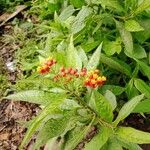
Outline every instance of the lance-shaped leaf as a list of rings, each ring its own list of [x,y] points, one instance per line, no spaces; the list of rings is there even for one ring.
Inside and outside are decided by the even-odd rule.
[[[10,95],[4,98],[9,99],[16,101],[24,101],[33,103],[38,104],[45,105],[53,101],[67,97],[64,95],[66,94],[61,94],[48,92],[36,90],[27,90],[29,91],[24,91],[14,94]]]
[[[80,70],[82,67],[82,63],[81,58],[80,58],[76,49],[74,46],[73,41],[73,36],[71,36],[69,45],[66,54],[67,52],[67,66],[76,68]]]
[[[59,108],[59,106],[63,101],[64,99],[63,98],[60,100],[56,100],[52,102],[53,103],[47,105],[41,112],[38,116],[38,117],[35,118],[34,122],[32,122],[26,133],[22,142],[20,146],[20,149],[22,149],[25,144],[27,144],[33,134],[39,127],[42,121],[49,115],[59,114],[61,112]]]
[[[110,122],[112,121],[113,117],[112,107],[108,100],[101,94],[99,92],[95,91],[93,91],[91,95],[91,98],[89,104],[92,109],[96,112],[98,116],[107,121]]]
[[[142,149],[138,144],[126,141],[125,139],[122,139],[118,137],[116,137],[119,144],[124,148],[130,150],[142,150]]]
[[[98,134],[95,136],[93,138],[90,142],[86,144],[84,150],[93,150],[91,149],[96,150],[100,150],[102,146],[106,143],[109,137],[111,136],[112,132],[111,128],[103,127],[102,126]]]
[[[87,7],[83,6],[85,7],[82,7],[82,8],[77,15],[73,24],[72,23],[71,32],[72,33],[74,34],[77,33],[82,30],[85,26],[85,18],[90,15],[91,11],[91,9]]]
[[[74,118],[72,117],[76,115],[73,112],[69,111],[68,111],[64,113],[62,117],[63,118],[59,118],[53,119],[53,118],[49,120],[45,123],[44,124],[41,128],[41,129],[38,134],[36,139],[36,143],[34,147],[34,149],[36,149],[41,146],[42,146],[48,142],[49,139],[50,141],[50,139],[61,135],[66,129],[71,119],[72,118]],[[72,120],[73,122],[73,119]]]
[[[140,13],[145,10],[149,8],[150,8],[150,1],[148,0],[144,0],[133,13],[137,15],[139,13]]]
[[[59,19],[62,21],[64,21],[72,15],[75,11],[74,7],[71,5],[67,7],[61,12],[60,16],[59,14]]]
[[[138,113],[150,113],[150,99],[145,99],[147,100],[144,100],[137,105],[133,111],[133,112]]]
[[[115,109],[117,106],[116,95],[115,97],[114,93],[109,90],[108,89],[105,93],[105,95],[104,95],[106,99],[110,102],[111,105],[113,110],[115,110]]]
[[[141,61],[137,60],[136,60],[140,67],[141,72],[146,76],[147,76],[150,81],[150,67],[145,63]]]
[[[141,131],[130,127],[120,127],[116,130],[116,134],[118,137],[119,138],[123,139],[129,142],[140,144],[149,144],[150,142],[150,133]]]
[[[129,20],[125,22],[125,29],[128,31],[133,32],[142,31],[145,29],[141,26],[140,25],[137,21],[133,20]]]
[[[93,123],[93,122],[95,119],[94,117],[91,122],[88,126],[78,126],[74,129],[68,132],[67,136],[65,141],[66,141],[64,146],[64,150],[70,150],[74,149],[77,145],[78,143],[79,145],[79,143],[86,135],[89,131],[90,128]]]
[[[122,73],[128,75],[126,76],[131,76],[131,70],[130,66],[125,63],[122,61],[108,57],[105,55],[101,53],[101,56],[100,61],[105,64],[109,66],[109,67],[118,71]]]
[[[82,61],[84,67],[85,66],[86,66],[88,62],[88,60],[87,56],[85,52],[82,48],[83,47],[79,47],[78,50],[78,54]]]
[[[99,89],[99,91],[102,91],[102,93],[105,93],[107,90],[109,90],[114,93],[116,96],[122,94],[125,91],[125,88],[120,86],[116,86],[116,85],[104,85]],[[101,92],[100,93],[101,93]]]
[[[98,66],[100,59],[101,52],[102,46],[102,42],[95,51],[91,57],[88,63],[86,68],[89,70],[97,69],[95,68]]]
[[[114,136],[112,137],[110,137],[107,142],[100,150],[123,150],[122,146]]]
[[[144,94],[137,96],[133,98],[130,100],[125,104],[124,105],[119,112],[119,113],[115,121],[114,120],[114,125],[117,126],[117,125],[120,121],[125,119],[134,109],[139,102],[143,99],[144,95]]]
[[[115,20],[116,24],[117,27],[119,31],[123,42],[125,46],[125,51],[126,49],[127,54],[129,54],[129,55],[133,53],[133,42],[131,33],[126,30],[121,22]]]
[[[144,95],[148,98],[150,98],[150,86],[146,84],[143,80],[139,79],[135,79],[134,82],[135,86],[141,93],[146,94]]]

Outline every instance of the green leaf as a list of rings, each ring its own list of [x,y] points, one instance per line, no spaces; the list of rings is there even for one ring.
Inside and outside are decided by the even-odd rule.
[[[129,127],[121,127],[117,129],[116,133],[118,137],[119,138],[123,139],[129,142],[140,144],[149,144],[150,142],[150,133],[137,130],[133,128]]]
[[[133,13],[136,15],[149,8],[150,8],[150,4],[149,0],[144,0]]]
[[[129,142],[128,143],[125,139],[117,138],[118,141],[120,145],[122,145],[123,148],[130,150],[142,150],[142,148],[137,144]]]
[[[59,19],[62,21],[64,21],[70,17],[75,11],[74,7],[70,5],[71,6],[66,7],[61,13],[59,16]]]
[[[85,52],[89,52],[96,48],[100,43],[100,41],[91,41],[93,42],[88,42],[80,46],[84,49]]]
[[[136,60],[140,67],[141,72],[146,76],[147,76],[150,81],[150,67],[145,63],[141,61],[137,60]]]
[[[109,90],[117,96],[118,95],[122,94],[125,90],[125,88],[120,86],[112,85],[104,85],[100,88],[100,92],[101,90],[103,94],[104,93],[108,90]]]
[[[91,96],[89,104],[92,109],[94,109],[94,110],[97,114],[99,116],[103,119],[109,122],[111,122],[113,118],[113,114],[111,105],[107,99],[102,95],[98,92],[97,91],[93,91],[91,95]]]
[[[101,56],[100,61],[105,64],[109,66],[109,67],[118,71],[122,73],[128,75],[126,76],[131,76],[131,70],[130,66],[125,63],[122,61],[108,57],[105,55],[101,53]]]
[[[73,36],[71,36],[70,41],[70,43],[67,50],[67,66],[70,67],[76,68],[80,70],[82,67],[82,62],[79,56],[78,57],[78,53],[75,47],[74,48],[73,40]]]
[[[137,96],[139,92],[138,91],[134,86],[134,81],[135,80],[131,79],[126,86],[126,93],[128,97],[128,99],[130,99],[136,96],[136,94]]]
[[[41,129],[38,134],[36,138],[36,143],[34,149],[39,148],[41,146],[42,146],[48,142],[49,139],[50,141],[50,139],[61,135],[65,130],[70,121],[70,118],[73,117],[74,113],[73,115],[73,112],[69,112],[71,111],[65,113],[64,112],[63,117],[54,119],[53,118],[44,123],[44,124],[41,128]]]
[[[104,48],[103,48],[106,54],[106,55],[110,56],[115,54],[116,53],[120,54],[118,53],[120,53],[122,48],[120,42],[116,41],[106,41],[108,42],[104,42]]]
[[[93,137],[91,141],[89,143],[85,144],[85,146],[84,150],[93,150],[91,149],[96,150],[100,150],[103,145],[105,144],[112,133],[112,130],[109,128],[105,127],[101,127],[100,131],[97,135]]]
[[[14,94],[10,95],[4,98],[9,99],[16,101],[25,101],[37,104],[45,105],[58,99],[61,99],[67,97],[63,94],[59,94],[42,91],[36,90],[27,90],[29,91],[24,91]]]
[[[75,7],[79,8],[83,6],[85,2],[84,0],[70,0],[70,3]]]
[[[150,35],[150,28],[149,23],[150,25],[150,19],[142,19],[139,21],[142,26],[143,28],[144,26],[144,31],[139,32],[135,32],[134,35],[137,40],[141,43],[142,43],[148,39],[149,39]]]
[[[113,8],[119,11],[123,11],[123,9],[119,2],[117,1],[119,0],[99,0],[98,2],[104,6],[104,7],[107,6],[111,8]]]
[[[20,146],[20,149],[22,149],[25,144],[28,143],[28,142],[33,134],[39,127],[41,123],[48,115],[60,114],[60,111],[59,106],[63,101],[64,99],[63,98],[60,100],[56,100],[52,102],[53,103],[47,105],[41,112],[38,116],[38,117],[35,118],[34,122],[32,122],[26,133],[22,142]]]
[[[110,137],[105,145],[103,146],[101,150],[123,150],[122,147],[118,141],[115,137]]]
[[[115,110],[115,109],[117,106],[116,96],[113,94],[115,93],[113,93],[109,90],[107,90],[104,96],[105,96],[105,98],[109,101],[111,105],[113,110]]]
[[[150,86],[146,84],[143,80],[139,79],[135,79],[134,82],[136,88],[148,98],[150,98]]]
[[[150,104],[150,99],[145,99],[147,100],[144,100],[137,105],[133,111],[135,113],[150,113],[150,106],[149,108]]]
[[[70,150],[74,149],[77,145],[78,143],[79,145],[79,143],[86,135],[88,133],[91,126],[95,118],[93,118],[93,119],[89,125],[87,126],[78,126],[74,129],[69,132],[67,136],[65,141],[66,141],[65,145],[64,150]]]
[[[133,53],[133,41],[131,33],[126,30],[121,22],[115,20],[116,25],[119,31],[123,42],[125,46],[125,49],[126,51],[129,55]]]
[[[139,59],[146,58],[147,56],[146,52],[144,48],[138,44],[134,44],[134,47],[132,57]]]
[[[136,21],[131,19],[131,20],[126,21],[125,24],[125,29],[130,32],[135,32],[142,31],[145,29]]]
[[[78,49],[78,54],[81,60],[82,60],[83,66],[86,66],[88,62],[88,59],[86,54],[84,50],[80,47]]]
[[[86,70],[92,70],[96,69],[97,65],[98,66],[100,59],[101,52],[102,46],[102,42],[95,51],[91,57],[88,63],[86,68],[88,69]]]
[[[114,120],[114,125],[117,126],[119,122],[125,119],[134,109],[139,102],[143,99],[144,95],[144,94],[137,96],[133,98],[130,100],[125,104],[124,105],[119,112],[119,113],[115,121]]]
[[[90,15],[91,11],[88,7],[83,6],[82,8],[77,15],[74,22],[71,27],[71,33],[73,34],[77,33],[82,30],[85,26],[85,18]]]

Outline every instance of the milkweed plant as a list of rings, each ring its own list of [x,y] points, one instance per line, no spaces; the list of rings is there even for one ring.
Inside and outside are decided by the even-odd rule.
[[[134,97],[122,106],[120,110],[116,112],[117,101],[113,97],[113,93],[109,90],[103,95],[100,89],[109,82],[110,76],[106,76],[102,71],[98,69],[101,54],[102,42],[94,52],[91,57],[87,57],[84,51],[82,51],[82,58],[79,54],[73,43],[73,38],[71,35],[69,45],[65,53],[63,61],[60,61],[60,57],[52,54],[48,58],[43,58],[39,65],[35,71],[35,77],[26,82],[31,82],[40,87],[37,89],[23,91],[7,96],[7,99],[26,101],[37,104],[42,108],[38,115],[24,125],[28,128],[20,146],[20,150],[24,149],[32,138],[34,135],[36,139],[32,150],[36,150],[48,143],[49,150],[57,149],[60,150],[72,150],[76,148],[79,143],[83,140],[90,131],[93,126],[97,128],[95,136],[90,140],[86,142],[83,148],[85,150],[122,150],[120,149],[139,150],[142,148],[137,144],[145,144],[150,143],[150,133],[145,132],[129,127],[122,126],[121,123],[134,109],[139,102],[144,98],[143,94]],[[115,111],[118,115],[114,116]]]

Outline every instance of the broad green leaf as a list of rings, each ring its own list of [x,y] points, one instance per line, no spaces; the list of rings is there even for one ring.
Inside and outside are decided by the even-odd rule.
[[[150,86],[146,84],[143,80],[139,79],[135,79],[134,82],[136,88],[148,98],[150,98]]]
[[[70,0],[70,3],[75,7],[79,8],[83,6],[85,2],[84,0]]]
[[[139,102],[143,99],[144,95],[144,94],[137,96],[133,98],[130,100],[125,104],[124,105],[119,112],[119,113],[115,121],[114,120],[114,125],[117,126],[119,122],[125,119],[134,109]]]
[[[105,64],[109,66],[109,67],[114,69],[122,73],[128,75],[126,76],[131,76],[131,70],[130,66],[125,63],[122,61],[108,57],[105,55],[101,53],[101,56],[100,61]]]
[[[140,23],[144,29],[145,30],[140,32],[136,32],[135,31],[134,36],[140,43],[142,43],[148,39],[149,39],[150,35],[150,28],[149,23],[150,25],[150,19],[143,19],[138,21],[140,22]]]
[[[88,63],[86,68],[88,69],[86,70],[92,70],[96,69],[97,65],[98,66],[100,59],[101,52],[102,46],[102,42],[95,51],[91,57]]]
[[[64,99],[63,98],[60,100],[56,100],[49,104],[45,107],[34,121],[35,122],[32,122],[26,133],[22,142],[20,146],[20,149],[22,149],[25,144],[27,144],[34,132],[38,129],[40,125],[43,121],[48,115],[60,114],[61,110],[60,112],[59,106],[63,101]]]
[[[67,65],[68,67],[72,67],[76,68],[80,70],[82,67],[82,62],[79,56],[78,57],[78,53],[75,47],[74,48],[73,40],[73,36],[71,36],[69,45],[66,54],[67,52]]]
[[[85,18],[90,15],[91,11],[90,8],[83,6],[82,8],[77,15],[74,22],[71,27],[71,33],[73,34],[77,33],[82,30],[85,26]]]
[[[124,139],[118,138],[117,139],[119,144],[122,145],[123,148],[130,150],[142,150],[142,149],[138,144],[129,142]]]
[[[112,133],[112,130],[109,128],[105,127],[101,127],[101,128],[98,134],[94,136],[90,142],[86,144],[85,143],[85,147],[84,150],[93,150],[91,149],[96,150],[100,150],[103,145],[105,144]]]
[[[116,132],[116,134],[118,137],[119,138],[123,139],[129,142],[140,144],[149,144],[150,142],[150,133],[141,131],[130,127],[119,127]]]
[[[150,4],[149,0],[143,0],[143,1],[133,13],[136,15],[140,13],[145,10],[150,8]]]
[[[71,5],[67,7],[61,12],[60,16],[59,14],[59,19],[62,21],[64,21],[70,17],[75,11],[74,7]]]
[[[47,92],[43,91],[35,90],[27,90],[29,91],[24,91],[14,94],[10,95],[4,98],[10,99],[16,101],[25,101],[37,104],[45,105],[56,100],[61,99],[67,97],[63,94],[60,94]]]
[[[120,53],[122,48],[120,42],[116,41],[106,41],[108,42],[104,42],[104,48],[103,48],[106,54],[106,55],[110,56],[115,54],[116,53],[120,54],[118,53]]]
[[[144,48],[138,44],[134,44],[133,55],[132,57],[139,59],[146,58],[147,56],[146,52]]]
[[[134,32],[143,31],[144,29],[137,21],[133,20],[129,20],[125,22],[125,29],[130,32]]]
[[[105,96],[105,98],[109,101],[111,105],[113,110],[115,110],[115,109],[117,106],[116,96],[113,94],[115,93],[113,93],[109,90],[107,90],[104,96]]]
[[[102,95],[98,92],[97,91],[93,91],[91,95],[91,96],[89,104],[90,106],[97,114],[99,116],[103,119],[109,122],[111,122],[113,118],[113,114],[111,105],[107,99]]]
[[[133,41],[131,33],[126,30],[121,22],[115,20],[116,25],[119,31],[123,42],[125,46],[125,49],[126,51],[129,55],[133,53]]]
[[[137,105],[133,111],[135,113],[150,113],[150,99],[145,99],[147,100],[144,100]]]
[[[114,137],[110,137],[105,145],[103,146],[101,150],[123,150],[122,146],[120,144],[116,138]]]
[[[141,72],[146,76],[147,76],[150,81],[150,66],[149,66],[145,63],[141,61],[137,60],[136,60],[140,67]]]
[[[107,6],[111,8],[113,8],[119,11],[123,11],[123,9],[118,0],[99,0],[98,2],[105,7],[106,6]]]
[[[82,61],[84,67],[85,66],[86,66],[88,62],[88,59],[86,54],[84,50],[80,47],[78,49],[78,54]]]
[[[104,85],[100,88],[100,92],[101,90],[103,94],[104,93],[108,90],[109,90],[117,96],[118,95],[122,94],[125,90],[125,88],[120,86],[112,85]]]
[[[128,99],[130,99],[134,97],[139,94],[138,90],[134,87],[134,81],[135,80],[131,79],[126,86],[126,93],[128,97]]]
[[[64,150],[70,150],[74,149],[77,145],[78,143],[79,145],[79,143],[86,135],[89,131],[92,124],[95,118],[94,118],[88,126],[78,126],[74,129],[69,132],[67,136],[65,141],[66,141],[65,145]]]
[[[62,118],[58,118],[54,119],[53,118],[44,123],[44,124],[41,128],[41,129],[38,134],[36,138],[36,143],[34,149],[39,148],[41,146],[42,146],[48,142],[48,140],[50,140],[52,138],[59,136],[64,132],[66,128],[69,123],[71,116],[72,118],[74,114],[73,113],[69,111],[69,112],[64,113]]]
[[[96,48],[100,43],[100,41],[95,41],[91,42],[88,42],[80,46],[84,49],[85,52],[89,52]]]

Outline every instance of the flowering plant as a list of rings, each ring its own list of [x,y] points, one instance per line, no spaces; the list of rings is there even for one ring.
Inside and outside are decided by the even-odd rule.
[[[150,143],[150,134],[145,132],[139,131],[130,127],[124,127],[118,126],[119,122],[125,119],[133,110],[138,103],[143,99],[144,95],[140,95],[133,98],[122,107],[115,119],[113,113],[116,107],[116,101],[112,92],[108,90],[104,95],[99,91],[106,81],[106,79],[97,68],[99,64],[102,44],[97,48],[89,60],[84,52],[81,49],[80,56],[73,44],[73,37],[71,37],[68,48],[65,52],[64,58],[62,63],[60,63],[60,59],[57,59],[56,55],[51,56],[43,60],[42,61],[37,69],[38,73],[34,79],[28,81],[39,85],[39,89],[24,91],[8,96],[7,99],[10,99],[26,101],[38,104],[43,108],[39,114],[29,122],[27,124],[28,129],[24,138],[20,146],[20,150],[26,145],[34,134],[36,134],[36,141],[32,150],[39,149],[49,141],[49,149],[53,150],[55,148],[65,150],[73,150],[85,137],[94,125],[97,129],[97,133],[90,141],[85,143],[84,148],[86,150],[99,150],[122,149],[122,147],[129,149],[136,150],[141,148],[136,144]],[[53,142],[57,140],[57,144]]]

